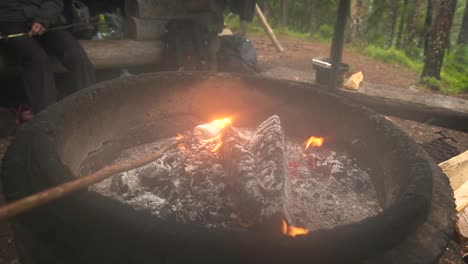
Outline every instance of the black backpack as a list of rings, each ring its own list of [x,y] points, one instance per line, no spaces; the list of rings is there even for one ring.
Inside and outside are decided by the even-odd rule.
[[[223,36],[221,38],[221,47],[218,53],[218,66],[221,71],[230,72],[250,73],[254,73],[258,72],[257,67],[257,55],[256,50],[254,46],[250,40],[239,34]]]

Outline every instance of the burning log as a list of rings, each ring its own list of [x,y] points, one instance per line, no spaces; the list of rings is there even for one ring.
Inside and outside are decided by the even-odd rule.
[[[222,157],[225,162],[225,169],[227,172],[226,184],[232,189],[232,198],[234,206],[237,210],[244,224],[251,226],[258,221],[265,203],[261,183],[256,176],[254,155],[248,147],[246,143],[232,127],[229,125],[222,131],[221,138],[222,145],[220,151]]]
[[[279,116],[274,115],[261,124],[256,131],[252,148],[255,156],[255,165],[258,177],[264,187],[264,193],[266,202],[259,222],[267,228],[271,227],[280,231],[282,226],[282,221],[285,219],[289,224],[292,219],[288,212],[288,192],[289,187],[288,178],[287,163],[285,157],[285,136]]]

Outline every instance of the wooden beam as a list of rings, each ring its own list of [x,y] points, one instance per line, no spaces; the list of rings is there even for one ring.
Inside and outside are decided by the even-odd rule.
[[[357,92],[340,89],[336,89],[336,93],[345,97],[355,102],[366,106],[382,114],[394,116],[431,125],[443,127],[464,132],[468,132],[468,112],[453,105],[448,105],[450,108],[440,106],[429,101],[435,97],[430,94],[420,94],[416,95],[402,89],[399,95],[384,93],[381,91],[377,93],[365,93],[361,87]]]
[[[165,20],[148,19],[144,19],[133,17],[126,17],[125,22],[125,36],[128,38],[139,41],[160,40],[165,34],[167,21]]]
[[[163,49],[163,44],[159,41],[146,41],[124,40],[85,40],[80,42],[88,55],[91,61],[97,70],[120,68],[138,67],[139,66],[154,65],[160,63],[162,59]],[[3,50],[2,53],[0,48],[0,73],[5,74],[17,74],[20,72],[18,66],[13,58]],[[54,66],[54,71],[59,72],[66,72],[65,68],[59,63],[55,61]]]

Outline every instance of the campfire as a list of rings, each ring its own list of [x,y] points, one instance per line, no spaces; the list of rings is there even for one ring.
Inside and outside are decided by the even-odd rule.
[[[33,237],[41,247],[24,251],[42,264],[54,258],[59,263],[79,262],[86,263],[282,263],[436,263],[446,248],[454,222],[454,205],[447,179],[418,145],[384,118],[335,94],[310,85],[252,76],[204,73],[162,73],[121,78],[78,93],[41,114],[21,130],[7,153],[2,167],[3,189],[9,203],[61,182],[77,181],[111,167],[130,168],[124,173],[118,173],[90,189],[69,195],[14,220],[26,234],[15,238],[27,246]],[[204,124],[215,129],[215,138],[202,139],[193,129]],[[212,119],[230,118],[220,129]],[[148,164],[134,170],[132,164]],[[147,157],[155,157],[154,162],[146,163]]]
[[[271,233],[293,237],[309,234],[309,230],[334,227],[338,225],[360,221],[381,211],[369,174],[357,166],[355,161],[348,154],[328,149],[324,137],[312,136],[305,140],[286,137],[280,118],[274,114],[254,129],[236,127],[232,117],[217,119],[211,122],[196,126],[193,131],[187,131],[174,138],[169,138],[125,150],[121,156],[120,162],[146,155],[168,143],[186,137],[186,141],[154,162],[143,167],[116,175],[112,178],[92,187],[92,190],[116,199],[137,209],[148,211],[162,219],[182,223],[196,223],[210,228],[243,229]]]

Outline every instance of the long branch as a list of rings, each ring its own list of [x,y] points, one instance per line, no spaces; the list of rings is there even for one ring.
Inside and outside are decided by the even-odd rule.
[[[4,221],[38,207],[46,204],[70,194],[86,188],[92,185],[111,177],[116,174],[138,168],[150,163],[160,158],[168,151],[189,140],[189,138],[184,138],[182,139],[170,144],[164,145],[160,150],[142,158],[135,160],[109,165],[94,173],[81,177],[69,182],[45,190],[38,193],[18,200],[1,207],[0,208],[0,222]]]

